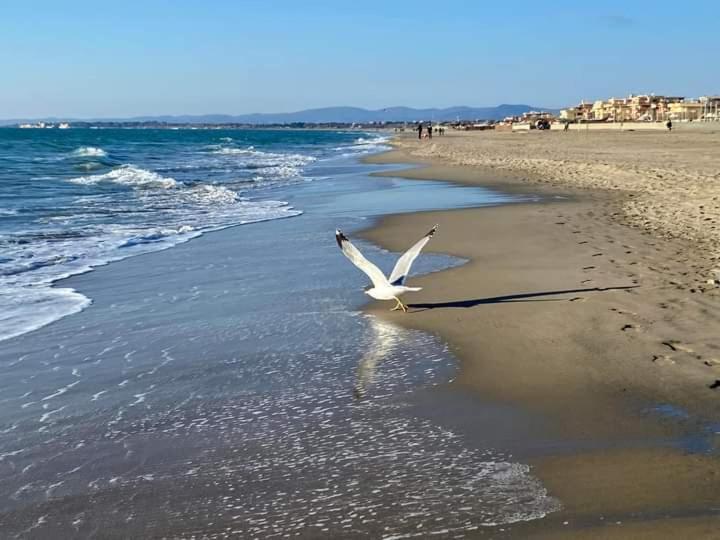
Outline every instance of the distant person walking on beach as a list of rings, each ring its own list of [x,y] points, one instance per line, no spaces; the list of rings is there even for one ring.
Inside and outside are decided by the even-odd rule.
[[[569,130],[569,124],[570,126],[569,122],[566,122],[564,125],[564,129],[562,130],[567,131]]]
[[[428,138],[431,139],[432,139],[433,129],[432,124],[430,123],[427,128]]]
[[[672,121],[670,120],[668,120],[666,124],[668,131],[672,131]]]
[[[418,139],[422,139],[423,125],[421,122],[418,122],[417,128],[418,134]]]

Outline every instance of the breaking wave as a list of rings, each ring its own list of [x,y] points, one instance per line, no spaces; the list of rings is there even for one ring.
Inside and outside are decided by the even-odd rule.
[[[166,189],[178,187],[178,182],[172,178],[164,177],[154,172],[147,170],[128,164],[112,170],[107,173],[89,176],[85,176],[72,179],[69,181],[78,184],[91,185],[106,182],[112,182],[118,184],[133,186],[144,186],[161,188]]]
[[[57,281],[130,256],[169,248],[209,232],[232,226],[295,216],[301,213],[282,201],[253,199],[243,196],[230,185],[181,181],[129,163],[104,173],[71,178],[67,182],[89,192],[74,199],[71,209],[54,209],[54,215],[36,219],[33,228],[0,238],[0,303],[6,307],[0,317],[0,341],[37,329],[70,314],[77,313],[91,304],[91,300],[73,289],[52,286]],[[2,214],[14,216],[14,211],[6,210]]]
[[[301,135],[283,135],[268,141],[264,133],[254,141],[255,134],[211,139],[169,139],[160,145],[151,137],[144,141],[144,132],[138,132],[139,137],[129,142],[124,134],[112,143],[118,157],[124,154],[132,156],[132,162],[118,163],[97,143],[67,147],[60,144],[42,147],[49,150],[47,155],[18,147],[18,155],[28,159],[17,161],[19,167],[33,167],[33,181],[19,198],[20,212],[14,206],[0,209],[0,221],[10,225],[9,234],[0,234],[0,304],[7,307],[0,316],[0,341],[38,328],[87,307],[92,301],[73,289],[52,285],[59,280],[132,255],[165,249],[212,231],[236,225],[296,216],[302,213],[282,201],[248,197],[259,188],[281,186],[311,179],[315,162],[371,151],[387,139],[370,135],[361,137],[350,133]],[[22,182],[25,169],[16,177]],[[344,146],[334,147],[344,139]]]
[[[97,147],[87,146],[83,146],[73,151],[71,155],[74,157],[103,157],[107,156],[107,152],[101,148]]]

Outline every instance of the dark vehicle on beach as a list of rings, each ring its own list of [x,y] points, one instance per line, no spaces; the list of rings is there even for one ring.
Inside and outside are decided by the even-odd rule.
[[[549,130],[550,128],[550,124],[549,120],[542,118],[538,120],[537,121],[535,125],[536,129],[541,130]]]

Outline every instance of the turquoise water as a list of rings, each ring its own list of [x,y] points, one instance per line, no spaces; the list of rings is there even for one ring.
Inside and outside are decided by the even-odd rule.
[[[32,130],[0,128],[0,303],[4,308],[0,316],[0,340],[19,335],[86,308],[92,300],[70,289],[50,287],[54,281],[132,255],[168,248],[207,232],[234,225],[297,216],[302,211],[262,192],[270,187],[286,186],[314,179],[337,160],[377,150],[384,137],[355,132],[268,130],[133,130],[111,129]]]

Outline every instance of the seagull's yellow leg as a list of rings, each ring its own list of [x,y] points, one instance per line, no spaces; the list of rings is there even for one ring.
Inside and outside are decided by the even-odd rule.
[[[389,311],[395,311],[399,309],[403,309],[404,311],[404,308],[401,302],[398,298],[395,298],[396,302],[397,302],[394,308],[393,308]]]
[[[401,302],[403,301],[399,301],[404,313],[407,313],[408,311],[408,306],[403,303]]]

